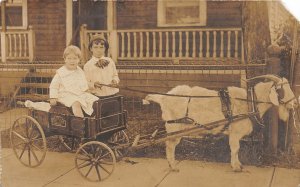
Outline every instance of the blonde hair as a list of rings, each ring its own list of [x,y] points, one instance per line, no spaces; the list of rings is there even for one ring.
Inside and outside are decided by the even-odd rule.
[[[73,54],[77,55],[80,60],[81,58],[81,51],[77,46],[71,45],[69,46],[67,46],[64,51],[63,56],[64,60],[65,59],[67,55],[72,54]]]

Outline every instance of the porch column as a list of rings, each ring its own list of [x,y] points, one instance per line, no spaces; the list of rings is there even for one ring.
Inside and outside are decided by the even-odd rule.
[[[2,1],[1,2],[1,20],[2,24],[1,27],[2,25],[1,38],[1,59],[2,63],[5,63],[6,61],[6,39],[5,35],[6,31],[6,24],[5,20],[6,21],[5,17],[6,1],[4,0]]]
[[[118,50],[118,41],[116,20],[116,2],[114,1],[107,1],[107,29],[109,33],[109,37],[110,51],[111,57],[117,64]]]
[[[72,11],[73,7],[72,8],[73,4],[72,5],[73,0],[66,0],[66,46],[70,45],[72,41],[72,31],[73,23],[72,25],[73,21],[73,9]]]
[[[28,41],[29,56],[29,60],[31,63],[34,59],[35,43],[35,36],[33,31],[33,27],[31,26],[29,26]]]
[[[2,63],[5,63],[6,61],[6,40],[5,33],[7,33],[2,31],[1,34],[1,59]]]

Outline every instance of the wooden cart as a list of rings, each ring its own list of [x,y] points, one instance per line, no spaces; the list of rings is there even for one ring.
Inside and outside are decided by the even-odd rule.
[[[82,118],[73,116],[70,109],[63,106],[56,106],[51,108],[49,112],[31,109],[29,109],[29,115],[22,116],[15,121],[10,130],[10,141],[15,155],[22,164],[28,167],[37,167],[42,163],[46,155],[47,147],[46,137],[60,134],[60,138],[66,147],[70,150],[74,149],[78,146],[75,156],[75,165],[81,176],[90,181],[101,181],[109,177],[112,173],[115,167],[117,158],[121,157],[125,150],[116,147],[120,144],[127,144],[129,141],[128,137],[124,131],[127,125],[127,112],[123,107],[123,96],[113,96],[111,97],[101,98],[93,104],[94,114],[90,117],[86,117]]]

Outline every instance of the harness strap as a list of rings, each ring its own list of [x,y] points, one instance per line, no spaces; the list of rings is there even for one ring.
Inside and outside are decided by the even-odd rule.
[[[186,116],[185,117],[173,120],[171,120],[165,121],[168,123],[177,123],[192,124],[196,122],[191,118]]]
[[[296,97],[292,97],[292,98],[285,102],[281,101],[279,101],[280,103],[285,105],[286,104],[293,100],[297,100],[297,98]]]
[[[191,100],[191,98],[190,96],[187,104],[185,117],[173,120],[169,120],[165,122],[170,123],[180,123],[189,124],[193,124],[195,122],[192,118],[188,117],[189,108],[188,106]]]
[[[228,119],[229,123],[232,121],[232,116],[231,103],[229,93],[227,88],[223,88],[225,89],[222,89],[218,92],[220,99],[222,107],[222,111],[226,119]]]
[[[189,107],[188,106],[191,100],[191,98],[190,96],[187,104],[187,107],[185,117],[188,117]]]
[[[248,93],[247,96],[247,100],[251,100],[250,105],[248,101],[248,112],[253,114],[254,115],[249,115],[249,117],[251,121],[254,126],[254,128],[258,127],[260,128],[264,128],[265,126],[261,117],[260,116],[257,106],[257,98],[256,94],[254,90],[254,87],[251,87],[247,89]]]

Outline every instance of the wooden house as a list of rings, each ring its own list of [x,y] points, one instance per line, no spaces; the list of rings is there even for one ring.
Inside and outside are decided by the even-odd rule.
[[[272,29],[269,24],[272,17],[271,12],[276,12],[279,3],[265,2],[221,1],[175,0],[171,1],[159,0],[136,1],[124,0],[112,1],[90,0],[6,0],[6,20],[7,30],[1,32],[1,65],[19,62],[29,62],[31,67],[40,67],[39,69],[49,69],[49,64],[59,64],[63,63],[62,54],[66,45],[73,44],[80,46],[84,54],[83,64],[90,56],[87,46],[90,36],[97,33],[103,34],[109,41],[110,47],[108,56],[112,57],[117,64],[123,85],[139,88],[161,91],[166,91],[175,85],[182,84],[198,85],[216,89],[230,85],[241,85],[240,79],[250,72],[249,77],[263,72],[265,55],[265,49],[271,42]]]
[[[62,63],[62,53],[66,45],[73,44],[80,46],[84,55],[84,63],[89,57],[89,53],[86,47],[91,35],[101,33],[109,40],[110,46],[109,55],[116,61],[123,85],[139,88],[161,91],[165,91],[179,84],[199,85],[217,89],[229,85],[240,85],[241,73],[244,77],[246,72],[240,71],[245,64],[243,38],[242,2],[231,1],[227,2],[201,1],[183,1],[179,0],[173,1],[154,0],[146,1],[128,1],[68,0],[7,0],[6,7],[7,30],[1,33],[1,54],[2,64],[10,64],[18,61],[30,63],[32,67],[50,68],[44,64]],[[224,74],[228,75],[226,80],[221,76]],[[214,84],[208,83],[210,79]]]

